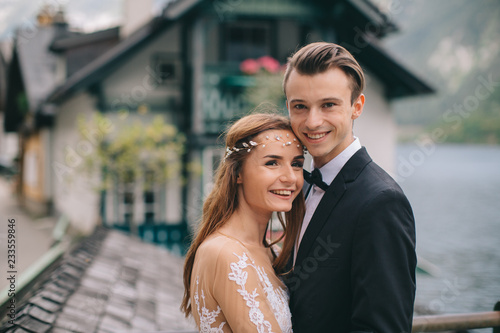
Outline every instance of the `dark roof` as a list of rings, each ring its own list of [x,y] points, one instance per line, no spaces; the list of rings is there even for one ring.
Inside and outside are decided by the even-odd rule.
[[[18,311],[14,326],[4,322],[0,329],[1,333],[30,332],[76,333],[105,332],[164,332],[195,331],[194,321],[185,319],[179,308],[183,293],[182,275],[183,259],[161,248],[115,230],[98,228],[93,234],[85,239],[56,265],[41,284],[22,304],[18,304]]]
[[[47,102],[51,103],[60,101],[68,95],[93,84],[106,75],[110,73],[122,63],[120,62],[132,52],[137,49],[158,33],[166,22],[163,18],[155,18],[116,46],[75,73],[64,82],[65,83],[56,89],[47,97]]]
[[[350,45],[345,45],[363,67],[365,65],[379,79],[385,84],[385,93],[388,98],[393,98],[404,97],[434,93],[434,89],[424,81],[408,70],[382,48],[379,44],[376,38],[365,35],[361,35],[358,40],[362,42],[361,47],[354,47]]]
[[[355,7],[359,14],[363,16],[367,24],[369,22],[372,27],[371,32],[375,33],[378,38],[381,38],[387,35],[387,34],[395,32],[399,30],[395,22],[391,20],[389,16],[385,13],[370,0],[347,0],[348,3],[354,7]],[[373,25],[375,25],[377,29],[373,29]]]
[[[116,46],[71,76],[64,84],[53,91],[47,99],[48,103],[60,102],[70,94],[87,87],[97,82],[102,78],[114,71],[117,67],[121,65],[122,61],[139,49],[158,34],[201,1],[202,0],[177,0],[168,4],[164,10],[161,16],[154,18]]]
[[[174,0],[170,1],[164,9],[162,15],[165,18],[169,20],[175,20],[183,15],[200,3],[204,0]]]
[[[64,51],[68,49],[98,42],[111,39],[115,39],[119,38],[119,27],[116,27],[108,29],[99,31],[87,34],[76,34],[63,38],[56,39],[50,46],[51,50],[55,52]]]
[[[66,77],[69,77],[117,45],[120,42],[119,27],[109,29],[87,34],[80,34],[54,40],[54,41],[50,47],[52,51],[62,53],[62,57],[64,57],[66,61]]]

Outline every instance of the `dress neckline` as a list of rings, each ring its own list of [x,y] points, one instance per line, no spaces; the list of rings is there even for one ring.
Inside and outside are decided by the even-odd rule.
[[[220,231],[216,231],[215,233],[217,233],[221,235],[237,242],[243,246],[245,247],[249,247],[256,248],[264,250],[269,250],[270,248],[263,246],[256,245],[252,244],[246,243],[237,238],[233,236],[227,235],[227,234]]]

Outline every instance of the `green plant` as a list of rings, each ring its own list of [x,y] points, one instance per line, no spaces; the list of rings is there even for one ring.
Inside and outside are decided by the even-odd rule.
[[[282,88],[282,83],[284,67],[280,65],[278,61],[268,55],[257,59],[245,59],[240,65],[240,69],[244,74],[254,78],[254,84],[246,88],[243,94],[243,99],[251,108],[255,108],[263,104],[270,104],[281,110],[284,110],[285,102],[285,97]]]
[[[171,178],[179,176],[181,167],[180,158],[184,151],[185,136],[177,130],[175,126],[166,123],[160,115],[156,117],[149,123],[137,122],[131,122],[125,117],[119,117],[113,121],[105,115],[97,113],[89,120],[78,118],[78,126],[79,132],[83,138],[89,139],[89,133],[93,133],[91,142],[96,146],[93,154],[89,154],[84,158],[83,169],[89,173],[102,172],[100,189],[108,189],[118,183],[127,184],[142,179],[146,190],[155,184],[164,183]],[[144,177],[146,173],[153,176]]]

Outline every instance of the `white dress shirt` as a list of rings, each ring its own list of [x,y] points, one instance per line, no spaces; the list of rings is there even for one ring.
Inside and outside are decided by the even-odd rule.
[[[355,140],[343,151],[329,162],[319,169],[322,175],[322,179],[326,184],[330,185],[343,167],[347,162],[361,147],[360,140],[356,137],[354,137]],[[296,258],[301,241],[314,213],[325,192],[325,191],[320,188],[316,185],[312,185],[306,198],[306,210],[301,230],[298,236],[295,246],[295,251],[293,260],[295,265]],[[311,166],[311,170],[314,170],[314,160]]]

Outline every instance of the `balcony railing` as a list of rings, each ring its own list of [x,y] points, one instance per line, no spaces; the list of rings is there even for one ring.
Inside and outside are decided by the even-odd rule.
[[[203,96],[203,118],[205,133],[219,133],[224,130],[228,122],[238,118],[249,111],[248,107],[242,97],[242,93],[246,87],[253,85],[253,78],[242,75],[238,68],[237,64],[228,63],[228,64],[221,63],[217,65],[206,65],[204,73]]]

